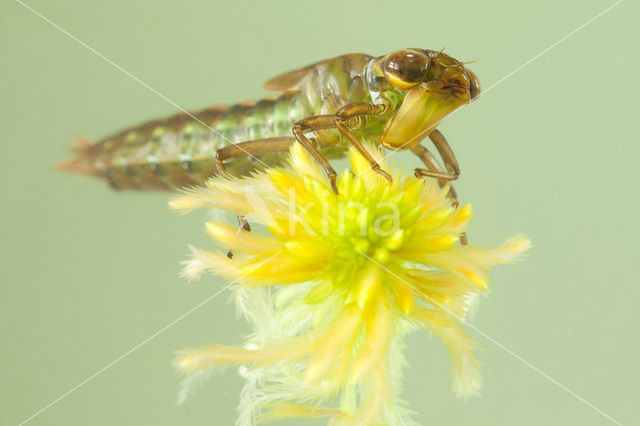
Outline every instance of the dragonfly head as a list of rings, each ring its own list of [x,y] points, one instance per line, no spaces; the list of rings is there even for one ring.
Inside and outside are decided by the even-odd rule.
[[[421,139],[430,134],[444,118],[460,107],[477,98],[480,94],[480,85],[477,76],[457,60],[441,52],[422,49],[403,49],[380,58],[378,62],[381,72],[388,83],[396,89],[404,93],[404,98],[384,127],[381,138],[381,145],[391,149],[410,149],[419,143]]]

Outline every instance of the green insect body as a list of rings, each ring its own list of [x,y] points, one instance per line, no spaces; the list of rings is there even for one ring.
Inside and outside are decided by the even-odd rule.
[[[171,189],[202,184],[219,170],[221,163],[216,164],[218,150],[243,142],[259,140],[262,148],[270,146],[269,138],[277,138],[306,143],[316,158],[325,161],[324,167],[329,173],[332,169],[324,159],[341,158],[352,143],[366,140],[394,150],[414,149],[424,137],[429,136],[439,122],[457,108],[467,103],[479,94],[479,84],[474,74],[464,68],[463,64],[440,52],[418,49],[406,49],[376,58],[363,54],[349,54],[326,60],[281,75],[265,83],[265,88],[282,93],[254,102],[242,102],[229,107],[217,106],[194,112],[185,112],[163,119],[154,120],[129,128],[95,143],[80,141],[75,149],[77,157],[59,164],[59,169],[106,179],[114,189]],[[254,171],[282,164],[287,156],[286,149],[256,149],[252,153],[242,148],[224,162],[224,171],[240,177]],[[437,151],[449,155],[451,161],[456,161],[448,147],[442,139]],[[345,111],[354,106],[365,112]],[[294,124],[301,126],[308,123],[295,134]]]
[[[336,58],[318,67],[306,77],[297,90],[289,90],[278,96],[263,99],[257,102],[244,102],[229,107],[217,106],[194,112],[177,114],[165,119],[154,120],[127,129],[93,144],[81,140],[75,150],[79,154],[77,158],[61,163],[58,169],[69,170],[106,179],[114,189],[166,189],[201,184],[209,177],[216,173],[215,154],[218,149],[233,143],[282,136],[291,136],[291,125],[305,116],[334,113],[342,106],[354,101],[370,101],[370,95],[365,84],[363,74],[370,57],[362,54],[352,60]],[[232,175],[244,175],[252,171],[282,164],[286,156],[284,152],[248,156],[232,160],[225,168]],[[323,146],[323,151],[331,158],[341,156],[346,147],[337,131],[327,131],[312,138]]]

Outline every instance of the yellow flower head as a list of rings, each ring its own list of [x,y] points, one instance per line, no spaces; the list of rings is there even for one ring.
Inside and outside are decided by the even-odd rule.
[[[319,165],[296,143],[291,148],[291,169],[273,169],[244,180],[218,176],[208,181],[206,188],[194,188],[171,200],[171,208],[185,212],[201,207],[216,207],[245,217],[252,223],[264,224],[267,233],[247,232],[223,223],[207,222],[206,230],[222,251],[212,252],[192,248],[192,259],[186,262],[184,275],[196,279],[205,269],[239,283],[235,288],[240,309],[253,324],[254,334],[244,348],[217,345],[183,351],[176,365],[187,373],[201,372],[215,365],[247,365],[242,371],[249,382],[243,396],[247,424],[256,417],[329,416],[336,421],[351,424],[403,424],[408,421],[398,399],[400,370],[403,360],[400,352],[402,335],[418,327],[428,329],[442,340],[450,353],[453,388],[464,397],[478,392],[480,384],[478,364],[471,351],[474,344],[460,327],[472,298],[487,289],[490,265],[508,262],[530,246],[526,238],[516,237],[493,249],[459,243],[460,235],[467,230],[472,213],[470,204],[452,208],[447,187],[440,188],[436,180],[405,177],[395,170],[392,184],[374,172],[356,150],[350,152],[351,169],[339,174],[337,194],[333,192]],[[371,145],[367,149],[383,164],[382,154]],[[227,256],[226,249],[232,249],[232,257]]]

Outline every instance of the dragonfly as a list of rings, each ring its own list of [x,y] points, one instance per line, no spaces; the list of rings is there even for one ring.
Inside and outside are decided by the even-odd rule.
[[[204,184],[209,177],[221,173],[241,176],[285,163],[291,143],[300,143],[325,170],[333,189],[337,192],[335,171],[329,160],[344,157],[350,147],[355,147],[370,164],[373,170],[390,180],[390,175],[379,166],[361,142],[366,141],[393,151],[409,150],[421,160],[425,167],[415,168],[415,176],[436,178],[443,185],[457,179],[461,173],[458,163],[449,144],[437,127],[442,120],[480,95],[480,84],[476,75],[462,63],[442,51],[415,48],[407,48],[376,57],[365,54],[348,54],[325,60],[282,74],[266,82],[263,88],[279,93],[254,102],[242,102],[229,106],[215,106],[196,111],[187,111],[130,127],[94,143],[79,138],[73,149],[77,157],[61,162],[57,169],[105,179],[113,189],[166,190]],[[440,156],[441,163],[422,142],[428,137]],[[458,205],[457,193],[450,185],[450,193],[454,206]]]

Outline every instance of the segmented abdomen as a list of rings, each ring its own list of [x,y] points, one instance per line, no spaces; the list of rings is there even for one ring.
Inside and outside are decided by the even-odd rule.
[[[213,107],[189,114],[182,113],[163,119],[155,120],[127,129],[93,144],[81,141],[76,149],[77,158],[60,163],[58,169],[104,178],[115,189],[170,189],[201,184],[209,177],[216,173],[215,156],[218,149],[231,144],[270,137],[292,136],[291,125],[300,119],[319,114],[332,114],[347,103],[372,101],[363,75],[371,56],[354,54],[323,61],[311,69],[292,92],[287,88],[281,96],[264,99],[254,103],[242,103],[229,107]],[[255,157],[246,156],[225,162],[225,169],[233,175],[242,176],[253,170],[276,166],[282,163],[287,153],[260,154]],[[343,137],[334,129],[311,133],[307,135],[329,159],[342,156],[347,147]],[[369,132],[375,128],[368,125]]]
[[[302,113],[298,93],[260,100],[256,103],[242,103],[229,107],[211,107],[194,113],[180,113],[165,119],[153,120],[125,130],[92,144],[83,141],[77,149],[79,157],[60,164],[58,168],[105,178],[114,189],[166,189],[201,184],[209,177],[216,173],[215,156],[217,150],[229,144],[256,139],[280,136],[291,135],[291,125],[301,118]],[[280,164],[285,153],[262,154],[256,158],[246,157],[231,160],[224,166],[232,175],[243,175],[253,170],[265,168],[264,163],[270,167]]]

